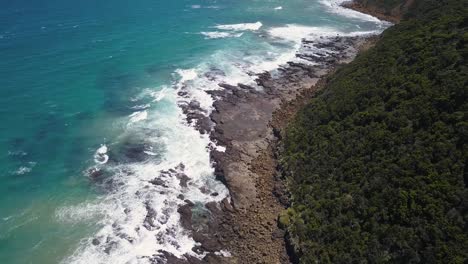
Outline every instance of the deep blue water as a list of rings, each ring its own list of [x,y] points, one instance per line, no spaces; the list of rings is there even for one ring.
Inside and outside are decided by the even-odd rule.
[[[207,81],[203,74],[217,68],[225,74],[218,77],[225,82],[249,81],[248,71],[271,70],[293,52],[303,35],[316,35],[382,30],[383,24],[374,19],[337,8],[334,4],[339,1],[294,0],[286,2],[275,0],[238,1],[124,0],[105,1],[93,0],[72,1],[66,0],[4,1],[0,5],[0,169],[0,263],[142,263],[159,249],[182,254],[189,252],[193,241],[179,229],[177,212],[169,208],[178,208],[177,194],[183,193],[192,200],[203,203],[215,198],[198,192],[199,186],[208,186],[220,193],[219,200],[228,195],[224,187],[214,179],[207,149],[210,140],[185,124],[178,104],[195,99],[209,114],[211,99],[204,91],[217,86],[213,81]],[[176,167],[180,163],[185,163],[185,173],[192,179],[188,189],[179,189],[169,180],[167,190],[151,189],[146,182],[160,175],[160,171]],[[163,213],[158,220],[160,224],[155,230],[143,230],[144,209],[148,204]],[[88,172],[91,167],[103,171],[105,180],[91,180]],[[127,153],[136,146],[143,148],[146,156],[134,157]],[[191,92],[189,98],[181,98],[176,94],[185,85]],[[101,240],[99,247],[90,243],[94,237]],[[133,239],[122,239],[122,233]]]

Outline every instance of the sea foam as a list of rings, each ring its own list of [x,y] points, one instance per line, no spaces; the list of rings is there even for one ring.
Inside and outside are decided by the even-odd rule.
[[[61,208],[56,214],[59,221],[75,221],[89,219],[99,219],[99,230],[91,237],[85,238],[73,255],[63,261],[63,263],[146,263],[157,262],[163,258],[161,250],[183,259],[185,254],[201,259],[206,253],[196,253],[191,249],[197,245],[188,231],[181,226],[181,219],[177,209],[186,203],[179,196],[196,203],[219,202],[230,195],[226,187],[215,179],[209,151],[213,149],[223,152],[226,148],[210,141],[208,134],[200,134],[193,125],[187,122],[185,114],[179,106],[195,102],[202,114],[208,117],[214,109],[213,104],[215,99],[208,91],[221,90],[220,83],[235,85],[242,83],[260,89],[255,82],[256,74],[274,70],[289,61],[297,60],[296,53],[300,47],[303,38],[314,39],[339,35],[357,35],[379,33],[374,31],[345,33],[332,27],[311,27],[293,24],[270,28],[258,33],[263,26],[261,22],[254,23],[232,24],[214,26],[221,31],[205,32],[201,33],[208,38],[231,37],[246,31],[251,31],[255,34],[267,34],[266,42],[254,49],[249,47],[244,50],[228,49],[218,50],[206,57],[196,66],[174,70],[174,83],[136,97],[135,104],[143,97],[148,96],[153,101],[140,110],[136,104],[135,109],[139,110],[128,117],[128,125],[138,121],[138,125],[125,126],[126,131],[117,139],[133,138],[145,146],[141,151],[145,161],[114,162],[118,143],[112,145],[112,150],[97,150],[96,154],[109,156],[108,161],[100,167],[111,177],[103,179],[101,184],[106,192],[95,201]],[[189,179],[185,188],[175,174],[185,174]],[[218,196],[212,196],[201,191],[201,187],[207,187],[212,192],[218,192]],[[217,254],[231,256],[229,252],[223,250]],[[286,45],[276,45],[278,41],[286,43]],[[154,107],[160,104],[166,107]]]
[[[129,123],[134,123],[147,119],[148,115],[148,113],[145,109],[144,111],[139,111],[135,112],[130,115]]]
[[[246,30],[254,31],[258,30],[262,27],[262,23],[258,21],[259,22],[251,23],[246,23],[234,24],[218,25],[213,27],[222,30],[242,31],[248,31]]]
[[[150,108],[132,114],[131,118],[141,120],[144,112],[145,122],[143,126],[126,126],[125,134],[120,138],[139,138],[149,147],[141,152],[148,157],[147,162],[128,162],[118,163],[108,161],[104,164],[101,160],[103,155],[115,156],[117,150],[110,151],[104,144],[95,152],[99,159],[100,169],[111,175],[100,183],[106,191],[97,201],[64,207],[56,211],[56,218],[63,222],[80,221],[95,219],[99,222],[99,231],[91,237],[83,239],[78,249],[69,257],[63,260],[63,263],[148,263],[162,258],[161,250],[183,259],[185,254],[200,258],[204,257],[204,253],[196,253],[191,250],[197,244],[180,224],[180,216],[176,209],[185,204],[184,199],[203,204],[213,201],[220,201],[229,195],[223,184],[215,180],[214,173],[209,154],[212,143],[207,135],[202,135],[184,121],[182,110],[176,105],[179,98],[177,90],[200,79],[196,69],[176,70],[179,77],[171,89],[164,90],[165,96],[152,104],[164,103],[168,108],[154,109]],[[186,175],[188,182],[186,186],[181,186],[178,174]],[[200,191],[201,187],[208,188],[212,193],[217,192],[217,197]],[[113,143],[113,149],[117,149],[118,143]],[[137,121],[129,119],[129,124]],[[181,195],[185,196],[183,200],[178,198]]]
[[[216,31],[212,31],[214,32],[201,32],[199,33],[206,37],[204,38],[207,39],[214,39],[223,38],[236,37],[240,37],[244,34],[242,33],[224,32]]]

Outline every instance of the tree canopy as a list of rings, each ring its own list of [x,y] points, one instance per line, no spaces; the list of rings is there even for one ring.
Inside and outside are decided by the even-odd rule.
[[[468,55],[468,1],[446,0],[422,0],[416,2],[405,20],[385,31],[375,47],[358,56],[352,63],[343,67],[329,78],[327,86],[301,110],[285,132],[281,161],[286,173],[292,206],[280,215],[280,222],[287,227],[291,242],[302,263],[466,263],[468,256],[468,148],[468,103],[467,99],[468,75],[467,59]]]

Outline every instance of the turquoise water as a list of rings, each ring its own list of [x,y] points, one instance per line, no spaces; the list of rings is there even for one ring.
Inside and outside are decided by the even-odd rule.
[[[336,7],[337,1],[292,0],[286,3],[278,0],[236,1],[171,1],[163,0],[115,1],[19,0],[0,4],[0,118],[2,125],[0,136],[0,263],[143,263],[160,248],[175,255],[190,252],[193,242],[178,224],[177,205],[181,204],[176,197],[182,193],[193,201],[205,202],[225,198],[228,190],[214,179],[207,148],[214,146],[205,135],[201,135],[186,123],[178,105],[197,100],[208,115],[212,99],[203,91],[218,88],[217,82],[252,82],[249,72],[270,70],[292,58],[301,38],[382,30],[386,25],[375,19]],[[160,172],[177,166],[181,163],[185,164],[185,172],[191,179],[188,189],[181,189],[177,182],[165,178]],[[157,212],[157,226],[145,229],[143,223],[149,206]],[[156,176],[168,181],[166,190],[147,183]],[[221,194],[216,198],[199,192],[199,186],[207,186]],[[103,172],[97,180],[89,176],[90,167]],[[213,80],[207,80],[205,72],[222,73]],[[177,92],[183,89],[189,90],[189,95],[183,98]],[[100,241],[98,246],[90,242],[94,237]]]

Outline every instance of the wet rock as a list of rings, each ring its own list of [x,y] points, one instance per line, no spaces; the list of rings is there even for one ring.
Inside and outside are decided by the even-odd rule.
[[[100,243],[99,239],[95,238],[92,240],[92,244],[96,246],[100,244]]]
[[[179,184],[181,187],[185,187],[185,188],[189,185],[187,184],[190,179],[186,174],[182,173],[178,173],[177,175],[177,179],[178,178],[180,182]]]
[[[218,205],[218,203],[213,201],[214,202],[210,202],[206,204],[205,205],[206,209],[207,208],[211,215],[217,216],[217,215],[221,213],[221,211]]]
[[[139,139],[129,138],[127,141],[111,149],[111,153],[109,155],[109,161],[118,162],[116,163],[125,162],[141,162],[146,160],[150,157],[145,152],[149,151],[153,152],[151,148],[147,143],[143,142]]]
[[[132,145],[128,144],[130,145],[126,145],[124,149],[125,153],[124,154],[129,160],[136,161],[140,161],[138,162],[144,161],[147,157],[148,156],[144,153],[146,149],[146,147],[144,144]]]
[[[101,169],[94,167],[90,168],[87,172],[87,174],[88,174],[90,178],[95,179],[99,178],[104,175],[104,173]]]
[[[204,194],[209,194],[210,192],[206,186],[203,186],[198,189]]]
[[[221,203],[222,203],[223,209],[227,211],[232,213],[236,211],[235,210],[231,204],[228,198],[224,198],[226,199],[223,199]]]
[[[177,92],[178,96],[184,97],[184,98],[188,97],[188,91],[184,90],[181,90]]]
[[[194,125],[197,130],[201,133],[204,134],[208,133],[211,129],[212,128],[212,124],[211,120],[206,114],[205,110],[204,110],[200,107],[200,103],[192,100],[189,104],[183,103],[178,105],[183,111],[186,117],[188,124]]]
[[[165,188],[167,188],[168,187],[164,180],[163,180],[159,178],[156,178],[150,181],[150,183],[154,185],[161,186]]]
[[[161,256],[159,257],[154,257],[151,261],[152,264],[161,264],[165,263],[170,264],[187,264],[191,263],[184,259],[178,258],[172,254],[166,251],[160,250],[159,251],[159,252]]]
[[[193,100],[189,103],[188,107],[191,109],[193,109],[202,110],[199,102]]]
[[[207,235],[202,234],[197,232],[194,232],[193,237],[193,239],[197,242],[201,244],[201,248],[206,251],[213,252],[215,252],[221,250],[222,248],[221,244],[215,239],[214,238]]]
[[[183,171],[185,170],[185,165],[183,163],[179,163],[175,168],[176,170]]]
[[[117,246],[117,243],[114,241],[110,241],[112,242],[109,242],[107,246],[105,247],[104,251],[107,255],[108,254]]]
[[[264,72],[257,75],[258,76],[255,80],[255,81],[257,84],[258,85],[266,88],[271,86],[267,83],[272,80],[270,79],[272,78],[270,73],[268,72]]]
[[[240,83],[238,85],[239,88],[247,90],[254,91],[255,89],[251,86]]]
[[[181,214],[181,225],[192,233],[195,240],[199,242],[201,246],[192,248],[194,252],[209,252],[203,260],[192,260],[204,263],[229,263],[226,259],[235,260],[239,263],[288,263],[278,260],[287,255],[280,252],[284,245],[284,231],[276,230],[275,219],[279,210],[288,202],[284,186],[269,181],[267,188],[256,180],[266,168],[270,163],[255,162],[256,157],[261,156],[261,150],[282,136],[280,131],[272,129],[268,125],[272,120],[273,114],[280,106],[292,101],[316,82],[318,77],[325,75],[330,68],[340,61],[350,56],[349,47],[355,44],[352,39],[339,37],[314,40],[304,40],[295,61],[272,73],[267,72],[256,74],[255,83],[263,88],[256,91],[254,87],[244,84],[232,85],[225,83],[218,84],[223,89],[206,92],[215,100],[213,105],[214,109],[208,118],[198,102],[187,102],[180,106],[187,118],[187,122],[203,133],[209,133],[211,139],[218,144],[226,146],[226,152],[221,152],[211,149],[210,157],[214,164],[216,178],[226,184],[233,200],[233,205],[227,197],[220,203],[194,204],[188,201],[176,210]],[[162,174],[159,178],[178,177],[181,187],[188,186],[182,169],[175,168]],[[229,259],[216,256],[213,252],[224,249],[222,245],[230,245],[229,251],[235,256]],[[167,255],[165,261],[169,263],[192,263],[190,259],[183,260]],[[204,74],[209,81],[218,81],[219,74],[215,71]],[[203,186],[200,191],[213,196],[220,195]],[[189,96],[184,89],[180,89],[181,96]],[[231,243],[240,238],[246,243]],[[179,194],[178,199],[184,200],[184,196]]]
[[[162,224],[160,225],[165,225],[168,221],[171,213],[171,209],[169,208],[165,208],[164,210],[163,208],[162,214],[159,214],[159,217],[157,219],[158,223]]]
[[[192,212],[193,204],[194,203],[190,204],[186,203],[188,204],[183,205],[178,208],[177,212],[181,215],[180,220],[182,227],[183,227],[188,230],[192,230]]]
[[[143,225],[147,230],[151,230],[156,227],[157,227],[157,223],[155,221],[157,214],[157,212],[148,204],[150,203],[146,203],[145,207],[147,212]]]
[[[217,85],[228,90],[237,90],[238,88],[239,87],[228,84],[224,83],[221,83]]]
[[[225,71],[223,71],[219,69],[213,68],[208,72],[203,75],[209,80],[212,81],[214,81],[222,77],[226,76],[224,72]]]

